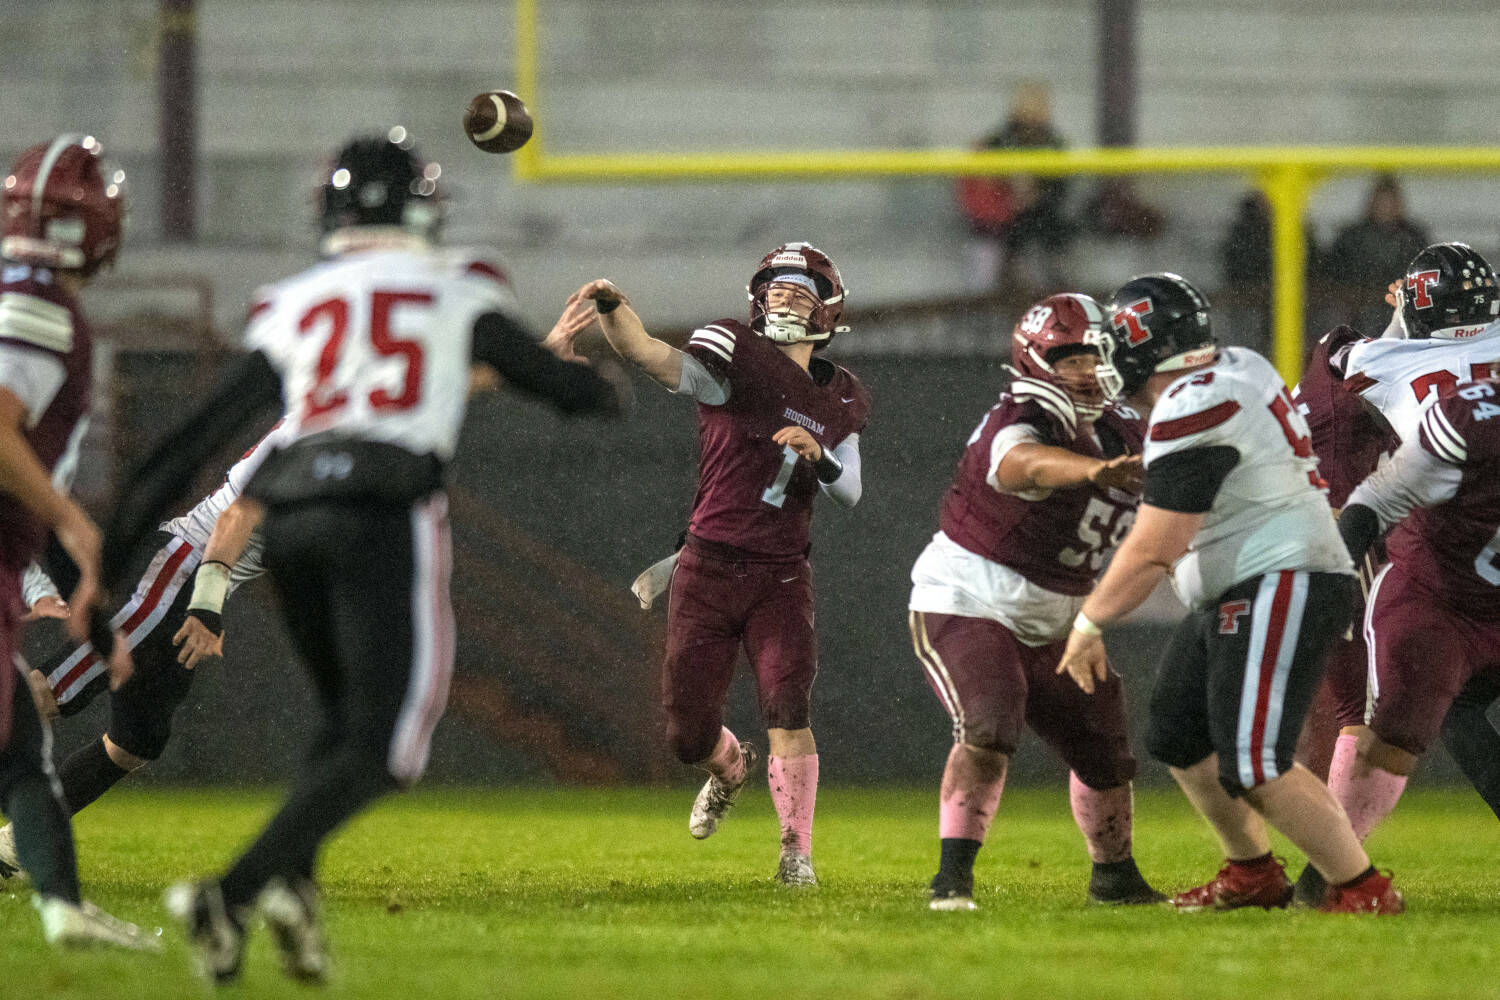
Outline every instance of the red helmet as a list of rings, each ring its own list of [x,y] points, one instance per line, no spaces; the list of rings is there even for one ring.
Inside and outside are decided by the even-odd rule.
[[[5,179],[0,199],[0,257],[91,274],[113,259],[121,242],[124,172],[101,165],[102,148],[94,137],[68,133],[48,143],[35,145],[22,153]]]
[[[805,242],[791,242],[778,247],[762,258],[747,288],[752,307],[751,327],[771,340],[783,343],[814,341],[823,347],[836,332],[845,332],[849,328],[837,326],[847,296],[838,267],[821,251]],[[777,281],[802,285],[817,302],[807,320],[783,311],[772,315],[767,306],[767,294],[770,286]]]
[[[1078,293],[1061,293],[1049,297],[1028,309],[1013,329],[1012,367],[1021,376],[1056,385],[1068,393],[1080,415],[1085,419],[1096,419],[1102,412],[1105,396],[1096,379],[1091,375],[1085,377],[1060,375],[1054,366],[1063,358],[1077,354],[1099,354],[1098,343],[1104,319],[1103,308],[1092,297]]]

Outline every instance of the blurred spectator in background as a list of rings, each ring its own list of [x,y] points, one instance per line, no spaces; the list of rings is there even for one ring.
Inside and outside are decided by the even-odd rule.
[[[1224,283],[1230,289],[1268,289],[1272,276],[1272,222],[1269,202],[1262,191],[1256,189],[1246,192],[1241,199],[1237,212],[1219,247]],[[1319,270],[1319,253],[1314,232],[1309,224],[1305,229],[1308,277],[1314,276]]]
[[[1165,217],[1161,211],[1141,200],[1134,190],[1132,177],[1107,177],[1100,181],[1094,195],[1083,208],[1081,218],[1090,231],[1107,238],[1152,240],[1160,236],[1165,225]]]
[[[1271,277],[1271,221],[1269,204],[1264,194],[1256,189],[1243,195],[1233,221],[1220,246],[1224,285],[1238,288],[1267,286]]]
[[[1350,324],[1363,331],[1378,334],[1390,315],[1382,297],[1386,286],[1404,274],[1407,263],[1431,242],[1426,226],[1407,218],[1404,196],[1397,178],[1389,173],[1377,176],[1371,188],[1364,217],[1341,230],[1322,262],[1322,274],[1327,281],[1346,290],[1351,302]]]
[[[960,177],[957,184],[958,202],[972,230],[970,279],[975,288],[1010,287],[1033,288],[1066,284],[1064,255],[1076,234],[1076,225],[1062,214],[1069,181],[1056,177],[1040,178],[1022,175],[1005,177]],[[1065,149],[1066,142],[1053,126],[1050,88],[1044,82],[1028,81],[1016,87],[1008,117],[1003,124],[976,146],[982,150]],[[1030,247],[1041,251],[1037,258],[1022,253]]]

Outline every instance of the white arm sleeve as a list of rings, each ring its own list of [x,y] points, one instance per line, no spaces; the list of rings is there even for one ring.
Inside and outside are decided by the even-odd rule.
[[[1404,443],[1351,493],[1345,505],[1361,504],[1373,510],[1379,518],[1383,530],[1403,520],[1413,508],[1434,506],[1452,498],[1458,490],[1463,474],[1463,467],[1438,459],[1414,438]]]
[[[858,445],[859,437],[858,433],[852,433],[831,450],[833,454],[843,467],[843,473],[831,484],[819,484],[822,491],[838,504],[845,507],[853,507],[862,496],[861,461]]]
[[[25,406],[28,427],[34,427],[48,407],[66,379],[66,368],[56,356],[39,351],[0,343],[0,385],[11,390]]]
[[[55,584],[39,565],[33,562],[25,568],[21,583],[23,601],[28,610],[44,597],[62,597]]]
[[[724,404],[729,399],[730,391],[728,382],[719,380],[700,362],[685,351],[682,356],[681,374],[679,384],[674,393],[686,395],[706,405],[715,406]]]

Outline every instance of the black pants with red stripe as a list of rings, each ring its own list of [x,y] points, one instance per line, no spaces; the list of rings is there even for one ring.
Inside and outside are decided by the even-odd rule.
[[[185,620],[200,555],[186,540],[161,532],[158,548],[144,567],[135,590],[116,618],[130,645],[133,669],[130,679],[110,694],[111,720],[106,733],[111,741],[131,754],[145,760],[158,760],[169,742],[173,716],[189,692],[195,672],[179,664],[173,639]],[[75,714],[108,688],[108,671],[87,642],[50,657],[43,669],[64,716]]]
[[[1328,573],[1285,571],[1269,573],[1234,586],[1209,607],[1193,611],[1180,623],[1162,659],[1152,696],[1146,746],[1154,758],[1183,770],[1217,753],[1220,783],[1233,797],[1279,776],[1291,767],[1298,736],[1322,675],[1324,657],[1331,643],[1346,632],[1355,600],[1355,577]]]
[[[450,553],[445,494],[436,494],[409,507],[330,502],[306,503],[270,510],[264,528],[266,566],[279,594],[289,632],[314,684],[322,716],[307,759],[279,813],[222,880],[225,902],[231,906],[248,905],[272,877],[312,878],[319,847],[327,836],[378,796],[416,780],[425,768],[432,731],[445,706],[453,654],[453,623],[448,591]]]

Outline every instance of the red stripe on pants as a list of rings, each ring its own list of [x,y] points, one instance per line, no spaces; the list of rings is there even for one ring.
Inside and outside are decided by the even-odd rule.
[[[1285,628],[1287,608],[1289,604],[1293,580],[1292,572],[1282,571],[1274,594],[1261,661],[1249,749],[1254,780],[1257,785],[1265,781],[1263,766],[1263,747],[1271,687],[1273,683]]]

